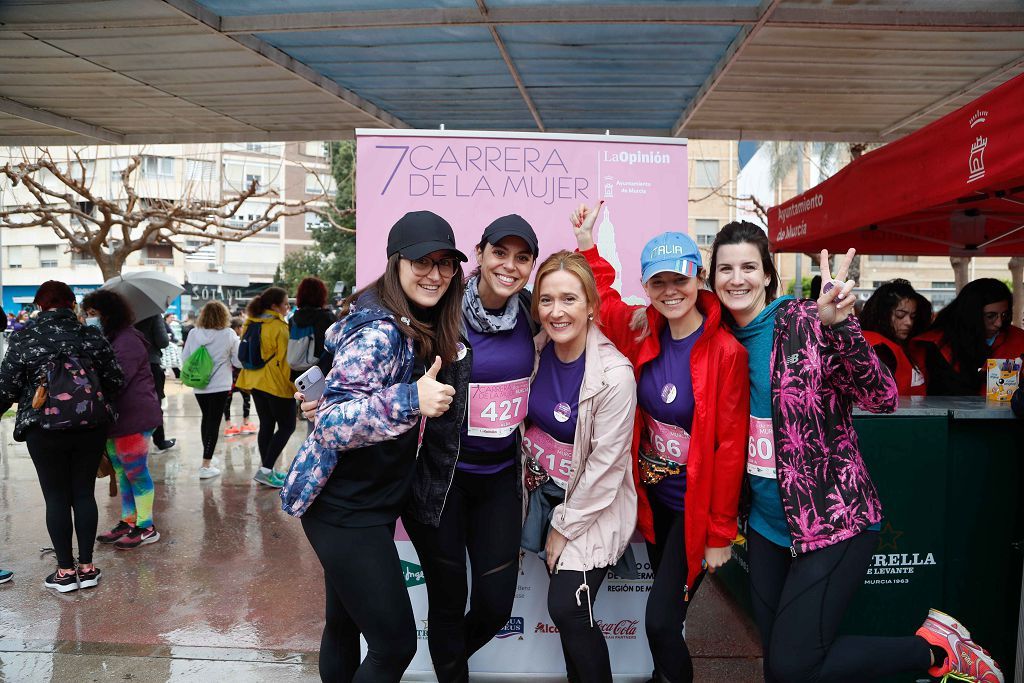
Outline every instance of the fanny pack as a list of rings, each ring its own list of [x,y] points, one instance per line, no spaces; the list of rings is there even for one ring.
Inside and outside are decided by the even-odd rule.
[[[642,483],[648,486],[655,485],[667,477],[676,475],[683,472],[683,466],[666,460],[655,455],[649,454],[642,445],[638,454],[638,467],[640,479]]]

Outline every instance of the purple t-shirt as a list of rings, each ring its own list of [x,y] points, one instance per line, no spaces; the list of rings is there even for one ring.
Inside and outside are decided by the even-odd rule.
[[[530,392],[528,419],[530,424],[537,427],[559,442],[570,444],[574,444],[580,392],[585,369],[585,353],[572,362],[564,363],[558,359],[554,351],[554,343],[549,343],[542,350],[536,374]]]
[[[672,339],[669,327],[665,326],[660,335],[660,354],[642,368],[637,391],[638,404],[645,413],[662,423],[679,426],[691,433],[695,405],[693,392],[690,360],[693,347],[704,331],[704,323],[698,329],[683,339]],[[677,512],[683,512],[686,487],[686,472],[685,467],[681,473],[667,477],[649,489],[650,494],[660,503]]]
[[[506,332],[481,333],[467,326],[467,338],[473,351],[473,362],[470,378],[471,383],[495,383],[529,378],[533,370],[534,358],[534,347],[529,322],[520,310],[514,329]],[[469,436],[467,430],[468,420],[464,420],[461,429],[461,452],[457,467],[462,470],[479,473],[492,473],[512,464],[512,458],[502,456],[514,446],[516,438],[515,432],[503,437]]]

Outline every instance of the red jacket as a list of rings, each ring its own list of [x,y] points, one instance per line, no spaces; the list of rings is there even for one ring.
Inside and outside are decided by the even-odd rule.
[[[928,370],[926,361],[928,344],[933,344],[938,350],[949,365],[955,370],[959,370],[959,364],[953,362],[951,346],[942,342],[942,330],[932,329],[914,338],[910,346],[913,359],[918,366],[926,375],[926,383],[928,379]],[[1011,324],[1006,330],[999,333],[988,354],[988,358],[1016,358],[1024,356],[1024,330]],[[978,394],[983,396],[986,392],[986,383],[982,381]]]
[[[697,309],[705,316],[704,332],[691,351],[691,377],[695,401],[694,415],[687,465],[687,485],[684,502],[687,575],[687,586],[691,586],[701,570],[705,547],[728,547],[737,535],[738,505],[747,452],[749,422],[749,369],[746,349],[721,325],[720,302],[711,291],[699,291]],[[582,252],[594,273],[601,301],[600,318],[602,331],[632,363],[638,383],[643,365],[658,357],[660,350],[659,335],[668,321],[652,306],[646,308],[650,334],[640,341],[629,325],[637,306],[628,306],[611,286],[615,278],[614,268],[593,248]],[[653,516],[645,488],[640,480],[637,462],[643,416],[638,406],[635,418],[632,446],[634,479],[638,501],[638,528],[647,541],[654,543]]]
[[[896,360],[896,365],[894,376],[900,396],[922,396],[926,394],[926,385],[923,381],[915,386],[913,382],[913,373],[916,365],[909,358],[901,345],[879,333],[870,331],[861,331],[865,339],[872,347],[881,345],[887,347],[892,353]],[[923,368],[917,367],[918,371],[923,373]]]

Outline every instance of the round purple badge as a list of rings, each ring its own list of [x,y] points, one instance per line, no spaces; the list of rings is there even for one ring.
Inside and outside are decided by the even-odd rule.
[[[670,383],[666,383],[663,387],[661,393],[661,397],[664,403],[669,404],[673,402],[677,395],[677,390],[674,384]]]
[[[555,406],[553,413],[554,418],[559,422],[563,423],[568,421],[571,416],[571,408],[566,402],[561,402]]]

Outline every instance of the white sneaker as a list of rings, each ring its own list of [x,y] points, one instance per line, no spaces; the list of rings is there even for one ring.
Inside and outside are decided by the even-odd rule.
[[[199,471],[199,477],[201,480],[213,478],[221,474],[221,470],[214,466],[208,467],[201,467]]]

